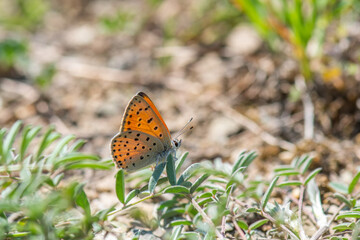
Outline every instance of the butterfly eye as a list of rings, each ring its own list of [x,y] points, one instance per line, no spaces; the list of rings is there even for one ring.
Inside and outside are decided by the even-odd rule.
[[[179,140],[175,139],[174,141],[173,139],[174,146],[177,148],[179,148],[181,144],[181,140]]]

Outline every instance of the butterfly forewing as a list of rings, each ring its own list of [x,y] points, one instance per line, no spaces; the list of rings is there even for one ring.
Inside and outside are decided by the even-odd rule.
[[[147,95],[141,92],[132,98],[127,107],[122,121],[122,125],[119,132],[123,132],[132,130],[142,132],[155,137],[159,139],[163,144],[165,148],[171,148],[171,138],[170,133],[168,129],[160,115],[158,111]]]
[[[113,138],[111,143],[112,155],[114,160],[119,168],[125,169],[129,171],[135,170],[146,166],[151,164],[161,159],[157,159],[160,155],[165,149],[164,146],[160,140],[154,136],[140,131],[130,130],[120,133]]]

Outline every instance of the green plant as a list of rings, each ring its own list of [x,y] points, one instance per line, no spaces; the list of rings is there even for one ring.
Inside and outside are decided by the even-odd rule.
[[[266,232],[266,236],[271,238],[292,239],[309,239],[307,230],[304,229],[304,221],[311,225],[315,233],[311,238],[312,240],[319,239],[330,229],[337,232],[344,231],[344,234],[351,232],[355,236],[360,217],[358,213],[359,203],[359,194],[343,196],[335,193],[334,198],[339,198],[343,203],[338,205],[336,210],[328,219],[323,209],[320,192],[315,180],[316,175],[320,172],[321,168],[314,169],[310,173],[308,170],[312,162],[312,158],[305,156],[294,159],[291,165],[278,166],[274,171],[275,176],[271,182],[250,180],[246,170],[256,157],[255,152],[242,152],[233,166],[218,159],[214,163],[206,162],[192,164],[181,173],[180,169],[187,156],[186,152],[176,163],[170,154],[166,162],[159,164],[153,173],[147,170],[143,170],[130,175],[127,181],[139,180],[136,188],[125,195],[125,174],[121,169],[116,176],[116,190],[119,200],[124,206],[108,214],[111,215],[117,214],[144,201],[166,194],[172,194],[173,197],[160,203],[157,209],[159,223],[155,226],[170,230],[165,238],[172,239],[224,239],[228,232],[239,239],[254,239],[258,237],[266,237],[260,232]],[[359,179],[360,173],[358,173],[348,187],[337,183],[336,187],[349,194],[353,190]],[[288,199],[293,192],[299,192],[299,199],[291,197],[292,204]],[[273,228],[261,228],[265,225],[272,225]],[[162,171],[166,168],[167,175],[162,175]],[[280,195],[283,203],[277,203]],[[344,212],[339,212],[346,207],[350,208]],[[330,225],[336,220],[337,226]],[[140,197],[136,202],[134,197]],[[277,197],[273,198],[274,191]],[[310,207],[312,212],[307,211]]]
[[[327,29],[336,20],[351,7],[354,1],[341,0],[337,1],[327,0],[318,1],[314,0],[280,0],[276,1],[260,0],[233,0],[234,5],[247,15],[249,19],[258,31],[273,49],[284,49],[284,44],[287,44],[292,50],[292,56],[298,61],[301,75],[296,82],[296,86],[301,94],[304,108],[304,139],[312,139],[314,135],[314,108],[306,85],[301,82],[304,80],[308,83],[313,81],[313,74],[320,71],[311,68],[311,60],[322,57],[322,51]]]
[[[286,1],[282,0],[276,1],[258,0],[254,1],[246,0],[234,0],[234,4],[245,13],[259,32],[268,42],[272,46],[276,48],[274,44],[277,40],[287,43],[292,47],[294,57],[298,60],[302,74],[307,81],[312,81],[312,72],[310,68],[310,58],[321,55],[326,31],[330,24],[337,19],[352,6],[352,1],[341,0],[337,1],[325,0],[321,1],[307,0],[306,1],[296,0]],[[311,40],[316,47],[316,51],[310,51],[309,46]]]
[[[112,209],[106,209],[93,214],[90,210],[89,201],[83,189],[84,184],[75,182],[64,181],[65,174],[68,170],[88,168],[110,170],[113,166],[111,160],[99,161],[99,157],[94,155],[81,153],[77,151],[86,143],[82,140],[74,141],[75,137],[71,135],[63,137],[51,127],[41,134],[41,127],[25,126],[21,131],[21,139],[17,138],[23,125],[18,121],[8,130],[0,129],[0,187],[1,191],[0,206],[0,239],[91,239],[94,233],[102,229],[101,222],[106,219],[106,214]]]
[[[126,30],[134,30],[134,20],[135,16],[132,14],[126,11],[117,11],[115,15],[113,16],[104,16],[100,18],[100,24],[101,26],[106,32],[111,33],[115,33]]]
[[[48,2],[44,0],[2,0],[0,3],[0,24],[6,28],[14,30],[32,30],[36,28],[42,21],[45,14],[48,8]]]
[[[11,39],[6,39],[1,41],[0,42],[0,69],[8,70],[9,68],[24,67],[25,64],[28,58],[28,47],[26,42],[24,41],[15,40]]]

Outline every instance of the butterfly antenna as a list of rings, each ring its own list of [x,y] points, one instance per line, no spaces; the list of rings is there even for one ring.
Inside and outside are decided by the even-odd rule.
[[[190,118],[190,119],[180,131],[177,132],[179,133],[177,133],[175,138],[173,139],[176,139],[186,132],[187,131],[193,129],[193,126],[192,126],[189,128],[187,128],[193,119],[193,117]]]

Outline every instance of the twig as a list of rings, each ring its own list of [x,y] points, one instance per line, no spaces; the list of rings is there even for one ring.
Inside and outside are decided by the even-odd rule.
[[[341,209],[345,207],[347,205],[344,203],[342,203],[335,213],[333,215],[326,225],[322,227],[312,236],[310,240],[316,240],[320,238],[326,231],[328,231],[329,228],[331,224],[335,219],[338,214],[341,210]]]
[[[273,223],[279,226],[280,226],[281,229],[286,232],[290,235],[291,235],[293,239],[301,240],[300,239],[297,235],[296,235],[289,229],[285,226],[286,225],[276,223],[276,220],[271,216],[267,213],[265,211],[261,210],[262,215],[266,218],[268,219]]]
[[[312,223],[313,225],[318,227],[318,225],[315,219],[315,218],[312,213],[305,208],[305,209],[303,208],[302,212],[305,214]],[[292,201],[296,204],[299,204],[299,200],[294,197],[290,195],[291,196],[288,196],[291,200]],[[284,193],[282,194],[286,194],[286,191],[283,189],[279,189]]]
[[[247,240],[246,236],[243,231],[238,225],[235,219],[235,216],[234,218],[233,216],[232,221],[236,230],[239,234],[241,238],[241,239],[246,240]]]
[[[302,221],[302,214],[303,202],[305,191],[305,187],[306,186],[302,185],[300,187],[300,195],[298,205],[298,220],[300,236],[301,239],[308,239],[303,228]],[[301,181],[303,182],[302,178]]]
[[[199,212],[205,222],[207,222],[212,229],[214,229],[215,232],[218,238],[223,239],[224,239],[223,235],[216,229],[216,227],[212,221],[203,210],[198,204],[195,199],[190,196],[187,196],[188,200],[191,201],[196,210]]]
[[[159,196],[163,194],[163,192],[160,192],[156,194],[152,194],[137,201],[131,204],[125,205],[121,208],[119,209],[117,209],[109,213],[108,212],[108,216],[110,216],[120,212],[135,205],[137,205],[137,204],[149,199]]]
[[[269,215],[269,214],[262,210],[261,211],[262,216],[270,220],[272,223],[277,225],[290,235],[295,239],[296,239],[300,240],[298,236],[297,236],[289,229],[284,225],[282,224],[278,224],[274,218]],[[236,203],[241,206],[244,207],[244,204],[237,199],[236,198],[232,198],[235,202]]]
[[[225,230],[226,220],[226,216],[223,216],[222,218],[221,233],[225,238]],[[229,199],[230,201],[231,196],[230,196],[233,190],[234,186],[235,185],[232,185],[227,198],[226,208],[228,208],[229,204]]]

